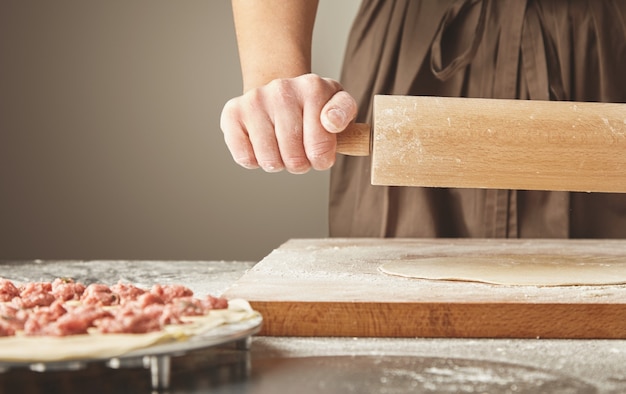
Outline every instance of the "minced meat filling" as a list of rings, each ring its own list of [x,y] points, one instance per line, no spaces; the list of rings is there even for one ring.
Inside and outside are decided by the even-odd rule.
[[[32,282],[17,286],[9,280],[0,278],[0,336],[11,336],[21,332],[30,336],[61,336],[86,334],[90,328],[102,333],[143,333],[162,330],[165,325],[176,324],[184,324],[180,317],[187,316],[199,316],[207,314],[211,310],[228,308],[228,301],[220,297],[207,296],[203,298],[194,298],[191,289],[181,285],[155,285],[148,289],[121,282],[112,286],[96,283],[87,286],[68,278],[58,278],[51,282]]]

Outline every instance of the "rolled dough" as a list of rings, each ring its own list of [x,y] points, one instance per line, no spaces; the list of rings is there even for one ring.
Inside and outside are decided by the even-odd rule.
[[[622,256],[597,256],[541,255],[529,255],[449,256],[414,258],[382,262],[379,270],[385,274],[419,279],[476,282],[480,282],[500,285],[523,286],[563,286],[586,285],[607,285],[626,284],[626,259]]]

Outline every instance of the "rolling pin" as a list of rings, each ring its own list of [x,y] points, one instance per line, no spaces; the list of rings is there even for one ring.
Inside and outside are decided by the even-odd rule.
[[[378,185],[571,191],[592,192],[626,192],[626,104],[578,102],[376,95],[374,99],[373,126],[356,123],[337,135],[337,153],[364,157],[371,154],[371,184]]]

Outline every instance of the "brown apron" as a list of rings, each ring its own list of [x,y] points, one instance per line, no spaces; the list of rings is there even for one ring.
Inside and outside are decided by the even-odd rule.
[[[359,121],[371,121],[373,94],[421,95],[614,102],[626,102],[626,1],[574,0],[570,1],[506,0],[364,0],[357,15],[348,42],[342,75],[343,86],[356,98],[359,105]],[[348,157],[340,155],[331,173],[329,219],[331,236],[388,237],[429,237],[626,238],[626,195],[621,194],[370,186],[370,162],[368,157]]]

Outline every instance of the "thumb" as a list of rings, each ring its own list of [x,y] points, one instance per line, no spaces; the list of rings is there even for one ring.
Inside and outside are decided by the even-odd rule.
[[[330,132],[335,133],[343,131],[357,115],[357,107],[356,100],[348,93],[344,91],[339,91],[331,97],[329,101],[323,106],[320,116],[320,120],[323,127]]]

